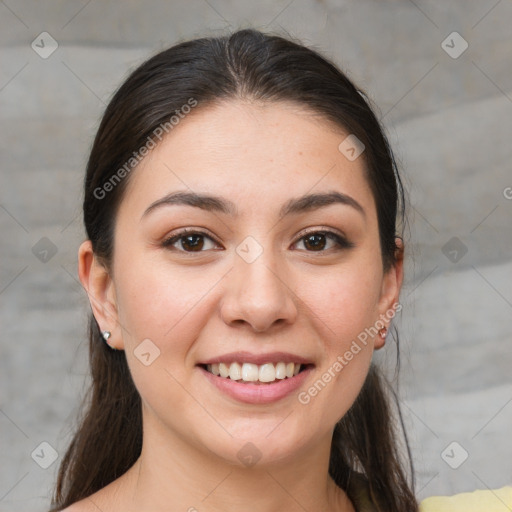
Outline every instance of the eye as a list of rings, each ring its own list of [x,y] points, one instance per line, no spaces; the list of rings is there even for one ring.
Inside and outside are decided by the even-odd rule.
[[[218,244],[209,236],[204,232],[188,230],[182,230],[182,231],[163,241],[162,245],[165,247],[169,247],[185,252],[201,252],[213,249],[218,248]]]
[[[340,249],[353,247],[354,245],[343,237],[331,231],[314,231],[316,232],[311,232],[300,238],[295,245],[303,244],[303,247],[309,252],[323,252],[330,249]]]

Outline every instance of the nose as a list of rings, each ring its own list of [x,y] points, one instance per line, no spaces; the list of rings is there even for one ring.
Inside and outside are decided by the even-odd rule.
[[[286,282],[286,272],[276,270],[275,259],[264,251],[257,260],[249,263],[236,254],[234,267],[228,275],[228,279],[225,284],[225,291],[221,305],[221,316],[224,322],[231,326],[246,325],[256,332],[263,332],[280,325],[292,324],[296,320],[297,314],[296,300],[290,284]]]

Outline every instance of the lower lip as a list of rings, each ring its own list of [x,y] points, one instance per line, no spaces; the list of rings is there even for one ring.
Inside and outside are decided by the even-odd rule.
[[[231,397],[241,402],[253,404],[264,404],[278,401],[291,394],[301,386],[310,373],[312,368],[307,368],[295,376],[265,384],[243,383],[227,378],[223,378],[212,374],[202,367],[198,367],[209,381],[221,391]]]

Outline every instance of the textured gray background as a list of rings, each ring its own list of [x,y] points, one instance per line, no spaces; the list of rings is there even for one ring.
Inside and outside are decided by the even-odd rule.
[[[2,234],[0,280],[1,329],[0,446],[0,511],[36,511],[48,506],[50,492],[79,401],[87,373],[85,335],[87,300],[77,280],[76,251],[83,236],[80,214],[81,184],[87,153],[105,103],[129,70],[160,49],[183,39],[249,26],[293,35],[335,59],[376,103],[402,166],[410,194],[407,277],[402,296],[404,311],[398,322],[403,346],[402,399],[417,471],[419,497],[512,484],[512,348],[511,344],[512,280],[512,169],[512,2],[508,0],[453,1],[389,0],[291,0],[257,2],[220,0],[162,1],[26,1],[0,0],[0,228]],[[30,456],[42,441],[50,443],[60,458],[45,471]],[[44,60],[30,45],[45,30],[59,43],[56,51]],[[455,30],[470,44],[458,58],[451,58],[441,44]],[[452,37],[445,42],[458,54],[462,42]],[[34,458],[43,463],[51,451],[43,447],[44,457]]]

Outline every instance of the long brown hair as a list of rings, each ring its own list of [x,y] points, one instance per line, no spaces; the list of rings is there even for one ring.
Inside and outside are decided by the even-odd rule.
[[[292,101],[327,118],[358,138],[365,146],[366,175],[376,203],[383,266],[385,271],[395,264],[397,220],[403,219],[403,189],[394,158],[383,130],[364,94],[332,63],[316,52],[290,39],[246,29],[222,37],[197,39],[178,44],[152,57],[133,72],[118,90],[107,107],[94,141],[87,167],[83,208],[85,228],[95,253],[108,268],[111,261],[116,213],[130,175],[133,154],[155,138],[155,130],[169,122],[170,118],[193,99],[198,107],[223,99],[242,98],[270,101]],[[91,314],[89,326],[89,353],[92,382],[83,403],[75,434],[60,466],[51,512],[59,511],[105,487],[129,469],[140,455],[142,446],[142,423],[141,400],[132,380],[124,351],[112,351],[103,340],[95,319]],[[363,474],[372,499],[378,511],[411,512],[418,510],[413,491],[412,464],[397,399],[373,365],[360,394],[346,415],[335,426],[331,450],[329,472],[336,483],[346,490],[355,474]],[[405,458],[410,465],[406,470],[400,448],[400,438],[405,442]]]

